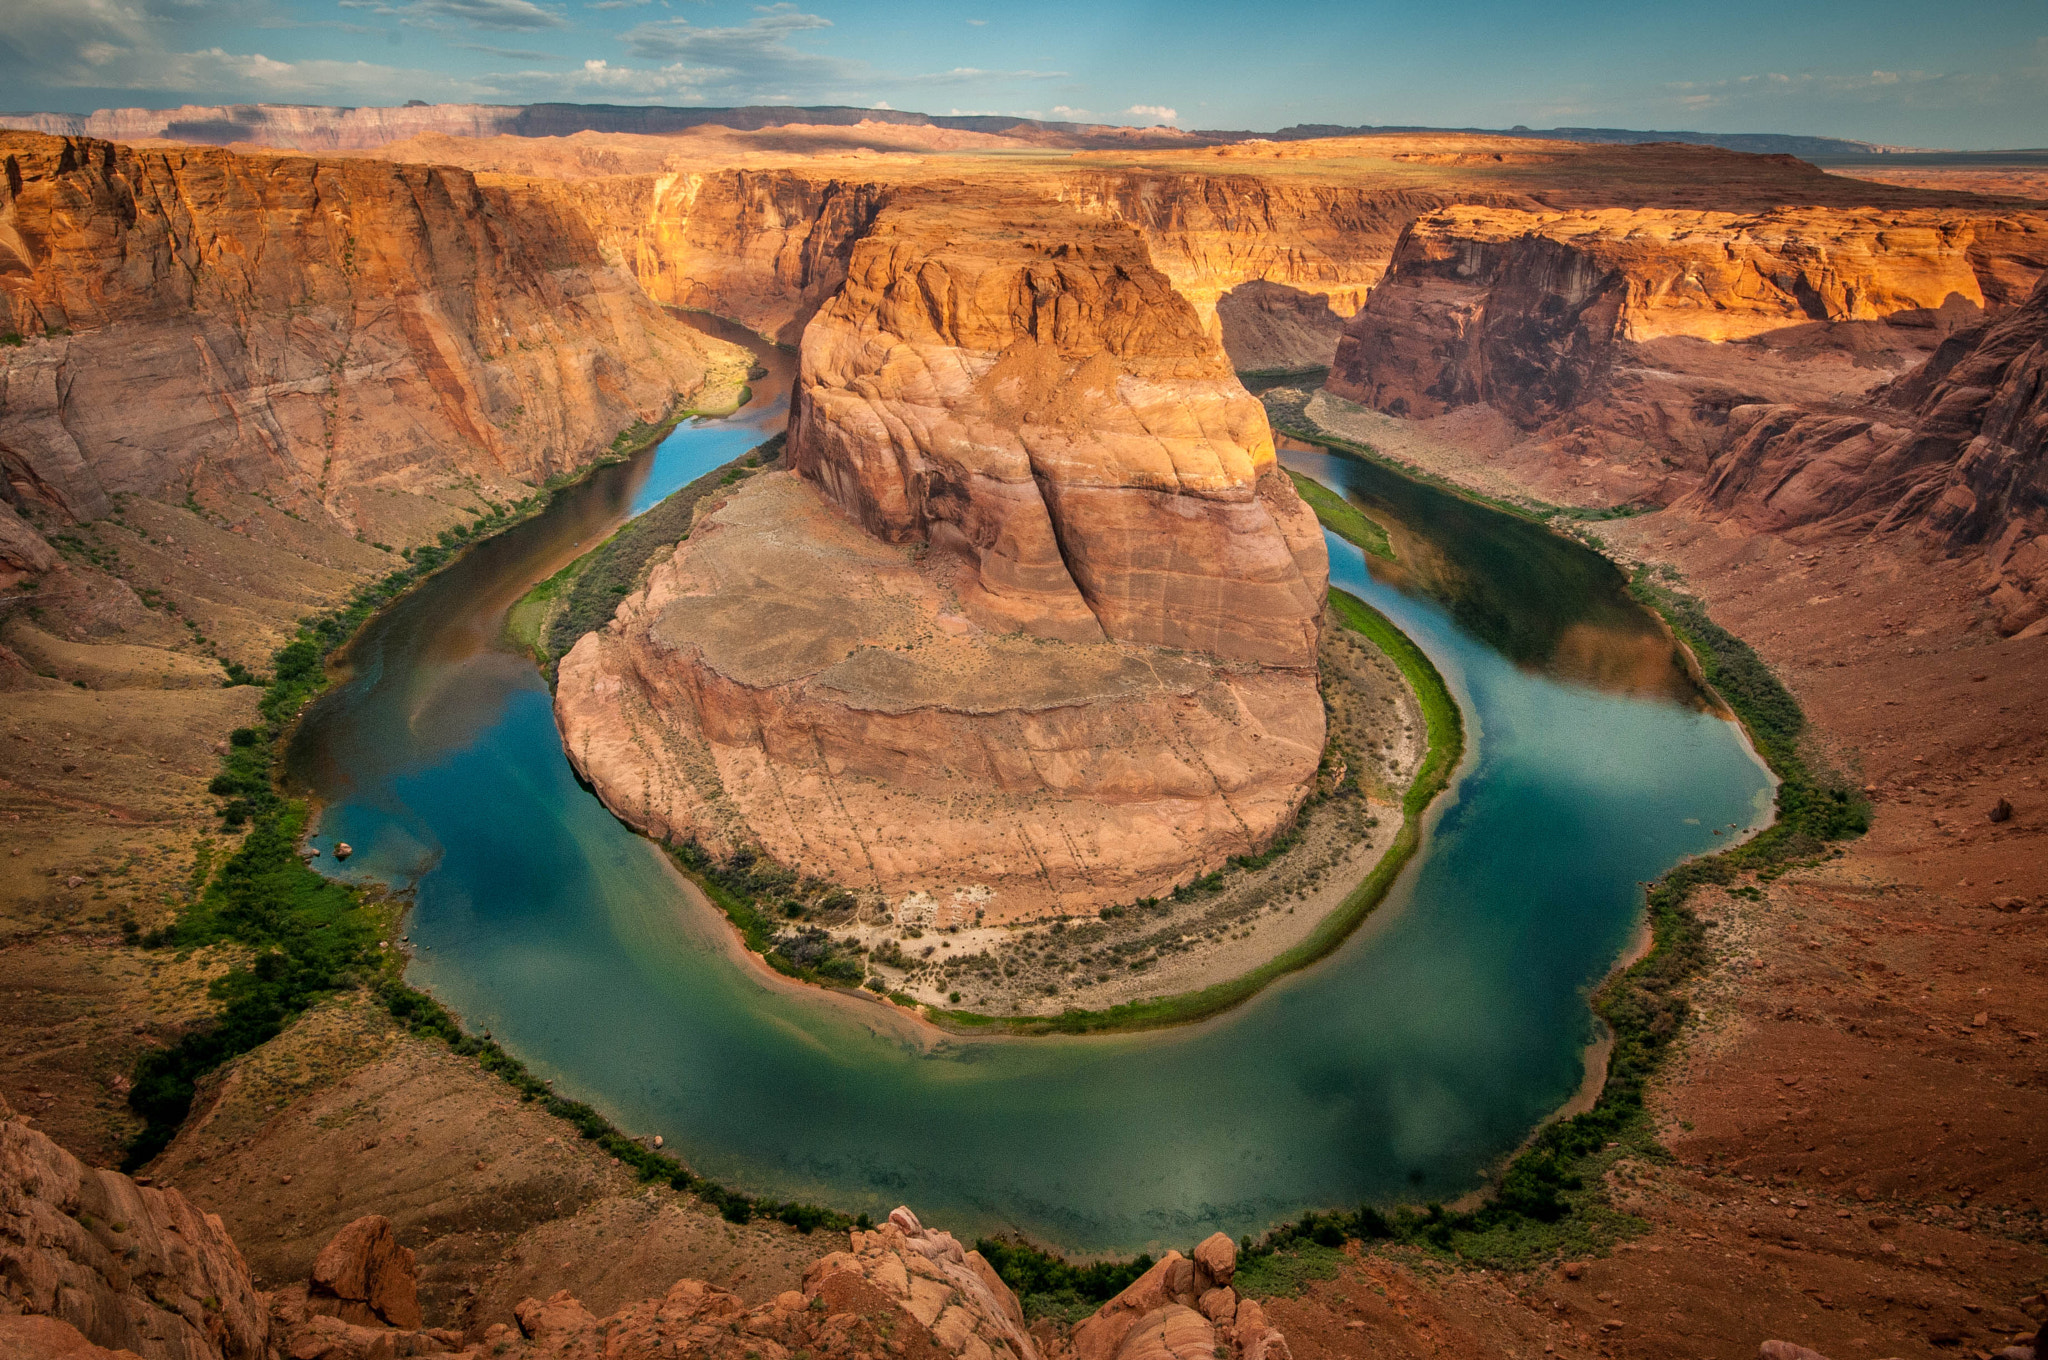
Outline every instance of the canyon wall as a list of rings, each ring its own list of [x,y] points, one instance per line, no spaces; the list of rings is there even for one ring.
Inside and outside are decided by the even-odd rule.
[[[1461,205],[1421,216],[1404,233],[1385,284],[1347,330],[1329,381],[1331,392],[1393,414],[1428,417],[1468,403],[1488,402],[1528,429],[1575,408],[1634,355],[1621,347],[1674,338],[1713,342],[1744,341],[1814,323],[1878,322],[1925,327],[1957,324],[2019,301],[2048,262],[2048,218],[2025,214],[1965,216],[1940,210],[1776,210],[1755,215],[1618,209],[1539,214]]]
[[[695,529],[603,631],[586,636],[560,664],[556,705],[571,759],[618,815],[658,838],[695,841],[718,855],[756,846],[786,865],[897,900],[948,896],[995,921],[1092,909],[1163,891],[1270,840],[1292,820],[1320,761],[1324,723],[1314,664],[1328,567],[1318,526],[1277,466],[1263,414],[1128,226],[1061,217],[1044,202],[995,206],[930,199],[887,208],[852,253],[846,285],[806,329],[789,441],[791,472],[766,472],[699,510]]]
[[[1945,551],[1983,550],[1988,570],[1982,588],[1993,622],[2003,634],[2048,630],[2048,390],[2048,279],[2026,301],[1997,318],[1952,335],[1922,367],[1885,390],[1875,405],[1855,411],[1817,410],[1798,405],[1757,405],[1734,412],[1732,441],[1697,499],[1701,509],[1774,533],[1809,527],[1864,532],[1914,527]]]
[[[1384,273],[1404,228],[1417,217],[1466,198],[1454,192],[1236,174],[1079,171],[1058,178],[1055,195],[1085,212],[1132,224],[1143,232],[1154,262],[1195,308],[1209,334],[1223,343],[1239,369],[1328,366],[1343,327]],[[1480,193],[1477,201],[1526,204],[1522,195]]]
[[[1387,277],[1348,326],[1326,387],[1333,396],[1393,415],[1426,421],[1456,411],[1484,413],[1501,427],[1484,436],[1538,495],[1568,503],[1667,502],[1698,487],[1730,438],[1729,412],[1750,405],[1849,406],[1923,362],[1947,333],[2019,303],[2048,264],[2048,214],[1974,208],[1780,208],[1747,214],[1623,208],[1539,214],[1461,205],[1424,215],[1404,233]]]
[[[259,492],[299,515],[330,515],[352,528],[375,531],[374,511],[361,492],[471,476],[498,485],[536,481],[584,463],[634,420],[653,419],[719,368],[743,372],[747,356],[670,318],[623,272],[607,264],[585,220],[546,197],[483,184],[464,171],[372,161],[240,156],[219,150],[139,150],[86,139],[0,133],[0,331],[22,338],[0,350],[0,451],[14,500],[82,520],[105,515],[121,493],[177,501]]]
[[[1161,174],[1033,167],[993,175],[992,193],[1039,193],[1089,218],[1130,224],[1142,233],[1152,260],[1240,370],[1328,365],[1344,326],[1384,272],[1406,224],[1457,199],[1454,193],[1270,179],[1250,174]],[[933,189],[906,167],[878,167],[871,177],[796,167],[689,171],[548,182],[484,176],[564,199],[584,216],[614,262],[626,266],[657,302],[732,316],[784,344],[796,344],[807,321],[842,282],[853,245],[894,197]],[[1529,203],[1521,194],[1480,194],[1484,202]]]

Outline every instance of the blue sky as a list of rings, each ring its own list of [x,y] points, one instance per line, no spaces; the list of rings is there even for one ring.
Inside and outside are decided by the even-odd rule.
[[[1061,0],[1047,4],[858,0],[743,5],[726,0],[0,0],[0,106],[20,111],[243,101],[370,104],[406,101],[841,104],[1201,127],[1270,129],[1298,122],[1622,127],[1808,133],[1940,147],[2048,146],[2048,4],[2032,0],[1628,4],[1596,0],[1298,3],[1269,7],[1198,0]]]

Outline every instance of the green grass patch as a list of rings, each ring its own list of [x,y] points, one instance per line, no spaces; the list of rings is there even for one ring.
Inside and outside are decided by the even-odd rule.
[[[1143,1275],[1154,1263],[1148,1254],[1126,1261],[1104,1261],[1081,1266],[1072,1265],[1060,1257],[1013,1238],[981,1238],[974,1246],[1018,1296],[1028,1321],[1043,1317],[1070,1323],[1084,1319]]]
[[[1231,1282],[1242,1294],[1252,1297],[1297,1297],[1312,1281],[1335,1279],[1348,1258],[1339,1246],[1323,1245],[1308,1239],[1292,1247],[1251,1257],[1244,1262]]]
[[[645,581],[647,572],[687,537],[697,505],[705,498],[774,463],[781,453],[784,437],[780,433],[748,453],[695,480],[618,529],[610,537],[532,589],[516,603],[508,616],[507,634],[551,674],[554,665],[585,634],[603,626],[613,617],[621,600]]]
[[[1316,480],[1290,470],[1288,474],[1301,496],[1324,526],[1371,555],[1392,561],[1395,557],[1386,529],[1348,500]]]
[[[826,930],[797,923],[815,909],[840,910],[853,904],[850,894],[821,880],[807,879],[744,845],[723,863],[712,858],[693,842],[663,847],[679,870],[696,883],[739,931],[747,948],[783,975],[821,985],[860,987],[868,976],[863,950],[832,938]],[[774,913],[778,903],[785,908],[784,916]],[[792,906],[798,914],[794,919],[786,911]]]
[[[1256,394],[1278,387],[1320,388],[1327,380],[1331,369],[1327,366],[1305,366],[1293,368],[1272,368],[1238,371],[1237,376],[1247,391]]]
[[[1332,589],[1328,600],[1341,625],[1365,635],[1399,667],[1419,699],[1427,729],[1428,749],[1403,800],[1404,821],[1389,848],[1367,876],[1299,944],[1237,978],[1196,991],[1097,1010],[1072,1009],[1051,1017],[1003,1017],[956,1009],[932,1010],[933,1019],[961,1029],[1000,1029],[1023,1034],[1080,1034],[1153,1029],[1195,1022],[1239,1005],[1277,978],[1326,956],[1347,938],[1381,900],[1421,842],[1421,821],[1430,803],[1446,787],[1464,752],[1463,716],[1442,677],[1425,653],[1380,612],[1348,592]]]

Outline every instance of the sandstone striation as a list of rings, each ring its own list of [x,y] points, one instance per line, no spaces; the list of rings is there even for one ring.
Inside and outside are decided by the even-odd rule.
[[[1422,216],[1404,234],[1387,277],[1347,328],[1326,387],[1330,396],[1411,420],[1463,420],[1453,439],[1483,446],[1547,498],[1569,503],[1668,502],[1698,486],[1729,438],[1729,411],[1756,404],[1835,405],[1860,402],[1874,388],[1913,369],[1949,332],[2019,303],[2048,262],[2048,217],[2026,211],[1783,207],[1744,213],[1637,208],[1538,213],[1460,206]],[[1470,429],[1472,413],[1498,421],[1497,431]]]
[[[743,366],[744,356],[666,315],[602,255],[583,219],[538,196],[480,184],[464,171],[359,160],[329,162],[184,149],[143,151],[85,139],[0,133],[0,329],[26,341],[0,351],[0,451],[14,499],[76,520],[101,517],[120,493],[211,505],[238,493],[261,493],[302,516],[333,517],[354,532],[379,529],[377,490],[409,490],[466,476],[503,486],[574,468],[602,450],[620,427],[656,417],[718,366]]]
[[[270,1331],[264,1302],[254,1289],[242,1256],[216,1216],[202,1212],[180,1193],[141,1186],[127,1176],[86,1166],[0,1104],[0,1341],[30,1348],[25,1353],[93,1355],[71,1339],[153,1360],[263,1360]],[[46,1319],[40,1323],[14,1323],[8,1315]]]
[[[1700,495],[1703,510],[1778,534],[1801,528],[1859,533],[1909,528],[1922,532],[1944,552],[1984,551],[1987,572],[1981,591],[1997,628],[2005,634],[2048,630],[2048,515],[2048,281],[2016,309],[1951,336],[1923,366],[1881,393],[1879,403],[1857,410],[1817,410],[1802,405],[1758,405],[1733,412],[1733,440]]]
[[[995,920],[1151,896],[1270,840],[1292,820],[1319,762],[1324,726],[1314,667],[1328,567],[1318,526],[1277,466],[1263,414],[1127,227],[1084,223],[1041,235],[1022,214],[929,204],[888,209],[853,251],[846,286],[807,328],[788,447],[797,472],[763,475],[716,508],[700,507],[697,528],[603,632],[587,636],[560,664],[556,705],[572,760],[618,815],[660,839],[692,840],[721,855],[755,845],[791,868],[890,895],[970,893]]]

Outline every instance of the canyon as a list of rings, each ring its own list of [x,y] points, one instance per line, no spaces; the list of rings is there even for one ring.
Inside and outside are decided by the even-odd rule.
[[[1265,846],[1292,822],[1321,760],[1324,721],[1314,669],[1328,566],[1319,529],[1277,464],[1264,416],[1129,228],[1075,217],[1049,225],[1044,204],[1001,209],[940,200],[892,205],[854,247],[840,293],[806,326],[788,438],[791,473],[759,478],[719,507],[699,506],[694,531],[603,632],[589,634],[561,661],[556,702],[571,759],[617,813],[658,837],[692,841],[723,857],[756,839],[777,862],[857,889],[958,898],[994,922],[1156,896]]]
[[[205,790],[224,733],[254,721],[257,689],[218,687],[222,659],[259,669],[293,626],[450,529],[605,455],[616,432],[737,391],[747,363],[663,309],[718,311],[803,350],[789,462],[720,498],[562,677],[571,753],[627,817],[716,844],[742,822],[795,861],[835,867],[866,851],[798,840],[856,749],[921,799],[941,799],[949,758],[1083,674],[1120,746],[1042,719],[1035,750],[1140,753],[1122,767],[1014,771],[1016,826],[1046,794],[1117,787],[1175,812],[1140,826],[1109,800],[1072,858],[1037,880],[981,823],[954,828],[1034,911],[1157,890],[1194,858],[1255,845],[1285,821],[1314,771],[1322,720],[1308,663],[1321,586],[1298,500],[1271,472],[1271,431],[1230,370],[1332,368],[1306,418],[1450,481],[1546,506],[1648,511],[1586,527],[1627,564],[1677,569],[1808,706],[1819,747],[1870,786],[1876,827],[1842,856],[1711,900],[1718,931],[1686,1053],[1651,1097],[1667,1159],[1626,1157],[1608,1184],[1645,1233],[1593,1263],[1453,1271],[1352,1247],[1334,1276],[1269,1304],[1295,1354],[1531,1350],[1748,1356],[1766,1327],[1844,1355],[1993,1351],[2038,1312],[2040,1195],[2042,894],[2040,733],[2025,704],[2043,665],[2041,205],[1853,180],[1774,156],[1421,134],[1156,149],[1045,147],[996,159],[843,123],[718,132],[448,137],[425,167],[384,144],[316,158],[0,133],[10,175],[0,216],[1,359],[7,742],[0,744],[3,922],[0,1087],[74,1154],[108,1163],[132,1127],[120,1100],[136,1056],[204,1023],[220,959],[171,960],[122,936],[172,916],[198,838],[222,834]],[[336,1229],[378,1211],[416,1251],[431,1324],[539,1349],[694,1273],[741,1298],[690,1292],[675,1315],[749,1316],[812,1348],[810,1305],[770,1314],[815,1254],[798,1234],[652,1192],[463,1059],[354,999],[310,1014],[224,1075],[158,1171],[229,1224],[264,1288],[303,1282]],[[1152,523],[1170,498],[1194,542],[1243,544],[1187,573],[1088,549],[1102,525]],[[821,758],[774,733],[793,714],[841,743]],[[1127,730],[1170,722],[1188,756],[1172,765]],[[787,774],[813,782],[786,822],[760,811]],[[370,1105],[411,1134],[371,1140],[343,1126]],[[836,610],[843,593],[875,648],[863,661]],[[898,843],[891,886],[937,872]],[[1183,773],[1227,763],[1230,797]],[[631,787],[634,768],[663,770],[658,796]]]

